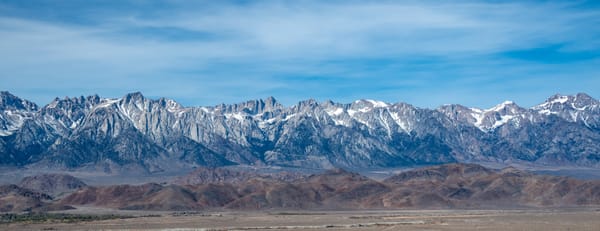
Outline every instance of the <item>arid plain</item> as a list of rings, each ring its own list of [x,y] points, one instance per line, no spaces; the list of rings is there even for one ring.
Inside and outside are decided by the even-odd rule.
[[[64,223],[53,221],[31,223],[25,222],[0,225],[0,230],[544,230],[600,230],[600,208],[578,208],[578,209],[540,210],[380,210],[358,211],[314,211],[294,212],[278,211],[248,212],[217,211],[211,212],[167,212],[141,213],[135,214],[124,211],[120,213],[126,215],[133,215],[133,218],[117,219],[83,222]],[[96,210],[89,208],[81,208],[78,212],[93,213],[97,214],[116,211]]]

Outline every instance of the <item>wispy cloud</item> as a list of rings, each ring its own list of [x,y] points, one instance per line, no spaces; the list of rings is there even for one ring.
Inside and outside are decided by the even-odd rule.
[[[510,99],[529,106],[556,92],[570,93],[585,91],[598,98],[600,50],[600,9],[580,3],[515,2],[497,3],[472,1],[448,3],[420,1],[409,2],[387,1],[330,1],[198,2],[178,1],[156,2],[119,1],[97,4],[86,2],[39,1],[34,3],[20,2],[0,2],[0,86],[43,104],[55,96],[98,93],[104,96],[117,97],[129,91],[139,90],[150,96],[172,97],[188,105],[227,103],[272,95],[289,104],[305,98],[330,99],[347,102],[357,98],[375,98],[393,102],[406,100],[419,106],[432,107],[445,103],[458,103],[486,107],[504,99]]]

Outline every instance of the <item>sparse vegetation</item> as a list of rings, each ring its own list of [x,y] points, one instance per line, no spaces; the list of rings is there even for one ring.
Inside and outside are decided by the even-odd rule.
[[[267,214],[272,215],[283,215],[287,216],[302,215],[326,215],[326,213],[314,212],[272,212]]]
[[[76,214],[52,213],[26,213],[20,214],[10,213],[0,214],[0,224],[23,222],[37,223],[50,222],[68,223],[90,221],[100,220],[123,219],[133,218],[135,216],[119,215],[112,214],[98,215]]]
[[[95,216],[79,215],[79,218],[67,217],[71,222],[63,222],[59,219],[65,214],[44,214],[50,216],[54,216],[53,220],[31,222],[29,217],[18,222],[8,224],[0,223],[0,230],[142,230],[246,230],[345,230],[349,231],[402,230],[412,231],[423,230],[559,230],[597,230],[600,225],[599,214],[596,208],[587,209],[579,208],[575,210],[571,209],[515,210],[379,210],[309,211],[305,210],[293,211],[289,214],[307,214],[305,215],[279,215],[275,213],[247,211],[224,211],[217,216],[207,216],[207,213],[188,213],[184,216],[174,216],[167,214],[157,217],[146,216],[145,212],[136,214],[134,218],[121,220],[119,216]],[[116,220],[92,221],[89,219],[112,219]]]
[[[175,212],[171,214],[171,215],[175,217],[180,216],[192,216],[209,217],[222,217],[222,214],[218,213],[213,214],[207,213],[200,211],[183,211],[179,212]]]

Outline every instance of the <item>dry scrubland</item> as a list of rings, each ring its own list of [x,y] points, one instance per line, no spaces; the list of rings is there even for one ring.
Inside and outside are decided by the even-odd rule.
[[[62,223],[54,221],[40,222],[20,222],[0,225],[0,230],[540,230],[544,231],[553,230],[586,230],[595,231],[600,230],[600,209],[588,209],[571,210],[440,210],[370,211],[337,211],[277,212],[249,212],[161,213],[151,215],[140,213],[137,217],[131,218],[91,221],[81,221],[70,223]]]

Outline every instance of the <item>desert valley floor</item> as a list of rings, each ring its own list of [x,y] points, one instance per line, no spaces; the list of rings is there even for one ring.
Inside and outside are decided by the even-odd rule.
[[[1,224],[0,230],[538,230],[542,231],[557,230],[600,230],[600,208],[594,208],[532,210],[379,210],[357,211],[283,211],[237,212],[228,211],[214,212],[159,212],[147,213],[143,212],[111,211],[103,209],[87,208],[79,208],[76,212],[89,214],[116,213],[134,216],[132,218],[70,223],[49,222]]]

